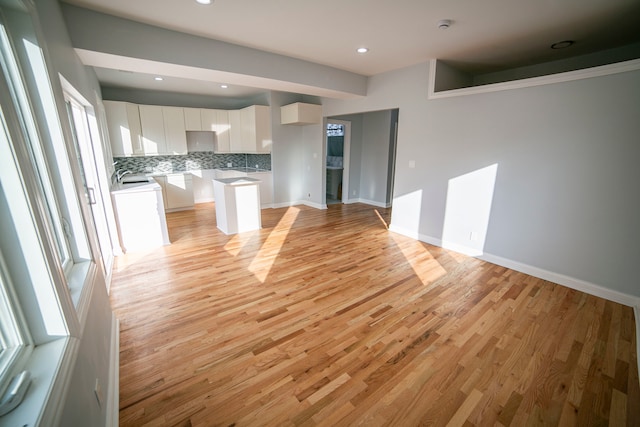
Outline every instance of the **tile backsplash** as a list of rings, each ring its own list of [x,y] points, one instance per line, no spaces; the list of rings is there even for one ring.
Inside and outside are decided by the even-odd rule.
[[[142,173],[161,173],[180,172],[192,170],[217,169],[227,168],[228,163],[232,163],[232,167],[255,167],[257,164],[260,169],[271,170],[271,154],[216,154],[213,152],[195,152],[184,155],[170,155],[138,157],[114,157],[113,160],[118,163],[113,167],[116,169],[128,170],[135,174]]]

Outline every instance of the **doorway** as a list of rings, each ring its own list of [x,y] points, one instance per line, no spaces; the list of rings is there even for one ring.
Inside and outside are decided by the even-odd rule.
[[[349,168],[350,152],[351,122],[342,120],[328,119],[325,131],[325,173],[326,187],[325,196],[327,205],[343,203],[347,202],[349,193]]]
[[[98,124],[90,104],[71,86],[63,81],[63,90],[68,117],[72,132],[73,140],[85,190],[85,195],[90,205],[97,234],[100,252],[100,260],[106,275],[110,276],[113,263],[114,253],[113,249],[114,245],[113,238],[116,233],[113,221],[109,222],[109,213],[112,209],[109,190],[110,186],[100,139],[97,129]]]

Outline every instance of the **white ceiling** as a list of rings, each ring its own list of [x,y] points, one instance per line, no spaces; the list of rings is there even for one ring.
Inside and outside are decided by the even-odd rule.
[[[445,0],[217,0],[207,6],[188,0],[63,0],[68,3],[144,23],[306,60],[369,76],[438,58],[475,71],[488,71],[508,67],[527,65],[600,50],[640,40],[640,0]],[[173,84],[183,92],[219,94],[219,85],[207,84],[205,93],[201,83],[182,81],[166,82],[161,90],[148,79],[108,69],[98,69],[97,74],[103,84],[169,91]],[[550,45],[561,40],[575,40],[575,45],[565,50],[551,50]],[[437,21],[449,18],[453,24],[446,30],[437,29]],[[367,46],[371,51],[363,56],[354,52],[360,46]],[[251,89],[233,88],[247,95]],[[237,96],[229,91],[219,96]]]

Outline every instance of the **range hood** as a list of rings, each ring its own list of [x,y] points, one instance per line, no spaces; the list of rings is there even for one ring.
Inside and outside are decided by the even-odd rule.
[[[213,152],[215,144],[215,132],[211,131],[186,131],[187,141],[187,150],[189,153],[196,152]]]

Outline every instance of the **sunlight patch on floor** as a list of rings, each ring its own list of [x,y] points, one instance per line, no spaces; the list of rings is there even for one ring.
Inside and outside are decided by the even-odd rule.
[[[373,209],[380,220],[384,225],[387,230],[389,227],[389,226],[385,220],[382,216],[377,209]]]
[[[254,236],[260,232],[256,231],[254,232],[246,232],[234,234],[228,242],[223,247],[225,251],[234,257],[238,255],[246,244],[251,241]]]
[[[249,271],[253,273],[260,282],[264,283],[288,235],[289,231],[294,223],[301,209],[294,207],[290,207],[271,232],[266,240],[254,258],[249,266]]]
[[[444,276],[447,272],[425,247],[422,243],[394,233],[388,233],[392,238],[414,271],[416,275],[425,286]]]

